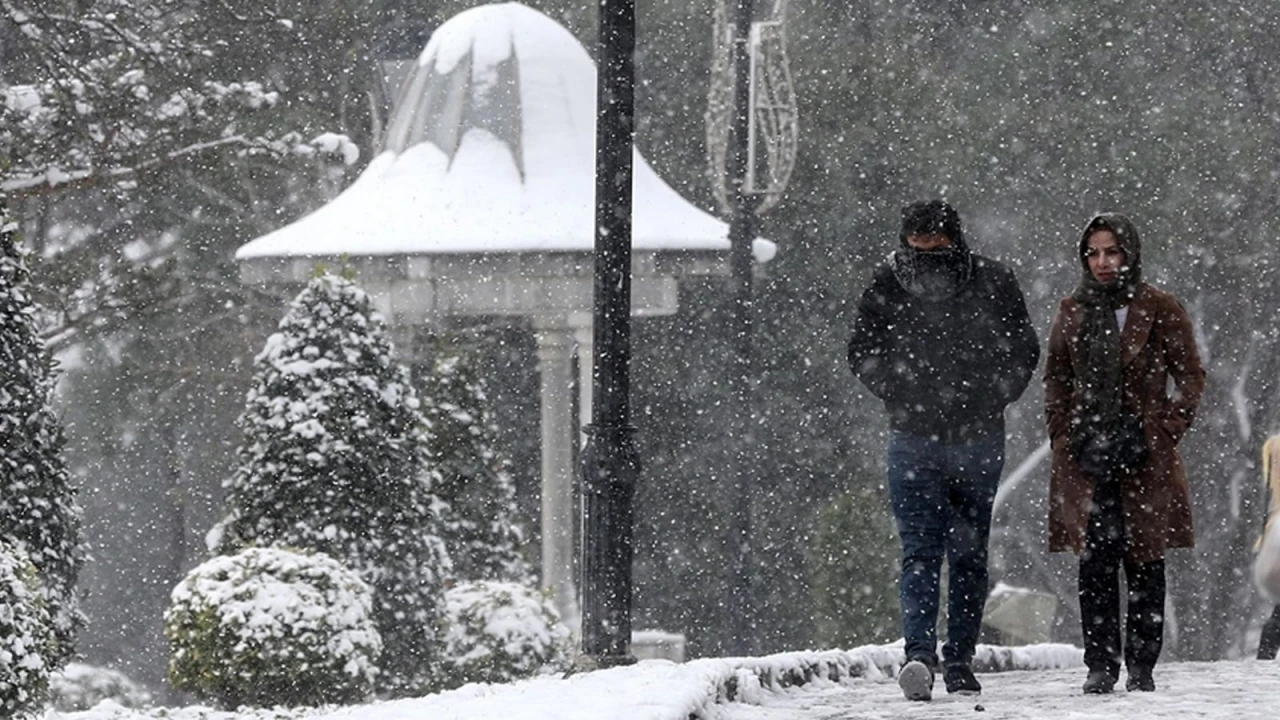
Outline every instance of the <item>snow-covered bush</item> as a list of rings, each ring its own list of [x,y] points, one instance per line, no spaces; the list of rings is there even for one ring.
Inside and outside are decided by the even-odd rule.
[[[121,672],[108,668],[81,663],[73,662],[67,664],[61,671],[50,676],[50,700],[54,709],[62,713],[83,711],[94,707],[104,700],[110,700],[124,708],[139,709],[152,706],[152,696],[148,690]]]
[[[429,429],[428,442],[431,469],[440,479],[432,488],[445,505],[441,534],[453,563],[454,575],[461,580],[494,580],[527,583],[534,577],[528,561],[520,554],[525,535],[518,523],[514,484],[505,458],[497,451],[497,429],[490,414],[484,384],[468,355],[443,343],[434,356],[431,368],[419,381],[420,397]]]
[[[523,585],[507,582],[478,581],[460,584],[446,591],[446,605],[450,623],[446,636],[447,686],[456,687],[469,682],[500,683],[532,676],[545,669],[557,669],[566,663],[570,649],[570,631],[562,622],[550,599],[543,593]]]
[[[365,293],[345,278],[325,274],[312,280],[299,295],[255,362],[255,372],[240,425],[245,435],[238,450],[239,466],[229,483],[228,512],[208,536],[211,550],[224,555],[252,545],[298,548],[327,553],[358,573],[373,588],[375,619],[384,644],[378,679],[379,694],[390,696],[416,694],[430,689],[441,642],[444,579],[450,571],[449,558],[439,535],[432,484],[439,477],[425,470],[425,421],[406,369],[392,359],[392,346],[384,324]]]
[[[36,569],[23,553],[0,540],[0,717],[9,718],[30,717],[42,709],[47,695],[51,662],[56,643],[49,617],[39,590],[39,579]]]
[[[354,573],[324,554],[308,555],[278,548],[249,548],[235,555],[216,557],[193,569],[172,593],[172,603],[165,616],[165,631],[170,645],[170,680],[174,686],[233,708],[243,705],[311,705],[360,702],[371,696],[382,643],[372,618],[372,590]]]
[[[40,574],[39,588],[58,643],[45,658],[50,670],[58,668],[72,656],[76,632],[83,621],[74,592],[82,557],[80,538],[80,512],[62,453],[64,438],[62,426],[49,405],[55,380],[55,363],[38,331],[25,250],[19,243],[15,227],[8,221],[0,201],[0,406],[0,538],[24,553]]]

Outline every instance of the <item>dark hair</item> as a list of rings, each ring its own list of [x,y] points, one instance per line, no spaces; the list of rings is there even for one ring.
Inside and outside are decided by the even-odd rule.
[[[908,236],[939,233],[947,236],[957,245],[963,245],[964,240],[959,213],[944,200],[936,199],[910,203],[901,209],[902,220],[901,237],[904,245]]]

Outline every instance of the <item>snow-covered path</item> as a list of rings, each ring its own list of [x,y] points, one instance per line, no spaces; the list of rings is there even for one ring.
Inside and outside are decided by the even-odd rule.
[[[842,684],[820,688],[806,687],[765,694],[759,705],[736,703],[726,704],[720,720],[934,720],[961,718],[976,720],[1018,719],[1087,720],[1164,720],[1191,718],[1230,720],[1255,720],[1280,718],[1280,663],[1247,660],[1204,663],[1165,663],[1156,668],[1157,693],[1128,693],[1123,690],[1123,676],[1115,694],[1107,696],[1084,696],[1080,689],[1085,672],[1082,668],[1009,672],[979,675],[985,691],[979,698],[948,696],[938,680],[934,702],[912,703],[904,700],[893,678],[847,680]]]
[[[990,720],[999,719],[1096,720],[1165,720],[1192,718],[1215,720],[1271,720],[1280,718],[1280,663],[1248,660],[1201,663],[1163,663],[1156,668],[1156,693],[1126,693],[1122,686],[1111,696],[1087,697],[1079,690],[1085,674],[1079,649],[1068,645],[1039,645],[1010,648],[979,645],[974,667],[1010,670],[978,674],[985,691],[980,698],[947,696],[939,681],[933,703],[911,703],[903,699],[893,676],[903,657],[900,643],[886,646],[866,646],[845,651],[800,651],[753,658],[707,658],[680,664],[657,660],[567,677],[548,676],[502,685],[474,685],[423,697],[343,707],[217,711],[198,706],[131,711],[107,701],[90,710],[65,714],[50,712],[43,720],[470,720],[838,720]]]

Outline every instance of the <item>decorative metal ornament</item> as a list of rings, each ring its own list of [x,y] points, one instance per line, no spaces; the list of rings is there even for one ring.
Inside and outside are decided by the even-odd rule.
[[[758,196],[755,213],[760,214],[776,206],[781,200],[795,165],[798,140],[798,112],[785,41],[785,0],[773,0],[765,20],[753,22],[750,37],[750,108],[748,145],[748,169],[744,187],[746,193]],[[709,174],[719,207],[726,215],[732,212],[732,188],[727,167],[733,112],[733,27],[729,20],[731,0],[719,0],[714,7],[714,39],[706,125]]]

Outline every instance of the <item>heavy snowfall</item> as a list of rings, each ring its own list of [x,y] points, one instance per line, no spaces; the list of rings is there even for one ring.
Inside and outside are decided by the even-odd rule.
[[[592,290],[598,6],[581,0],[486,4],[477,0],[0,0],[0,522],[0,715],[84,720],[457,717],[778,720],[853,717],[1270,717],[1280,698],[1280,669],[1255,655],[1272,603],[1253,586],[1254,546],[1269,512],[1260,449],[1280,428],[1280,282],[1274,260],[1280,180],[1280,8],[1270,1],[1134,3],[1068,0],[1044,6],[1013,0],[754,0],[757,113],[749,277],[734,276],[729,256],[734,209],[726,173],[734,0],[636,0],[632,300],[629,403],[640,467],[634,500],[631,617],[639,665],[575,671],[581,639],[581,460],[592,409]],[[969,245],[1013,270],[1042,348],[1059,301],[1077,284],[1079,227],[1098,211],[1124,211],[1142,231],[1144,277],[1184,305],[1208,376],[1203,401],[1180,449],[1190,484],[1196,546],[1169,551],[1164,643],[1154,694],[1084,697],[1075,556],[1047,551],[1049,465],[1041,371],[1005,413],[1006,458],[991,528],[991,589],[978,659],[983,695],[906,704],[894,680],[903,657],[897,586],[901,551],[886,488],[886,407],[850,374],[845,352],[859,296],[874,266],[899,245],[899,207],[936,196],[959,208]]]

